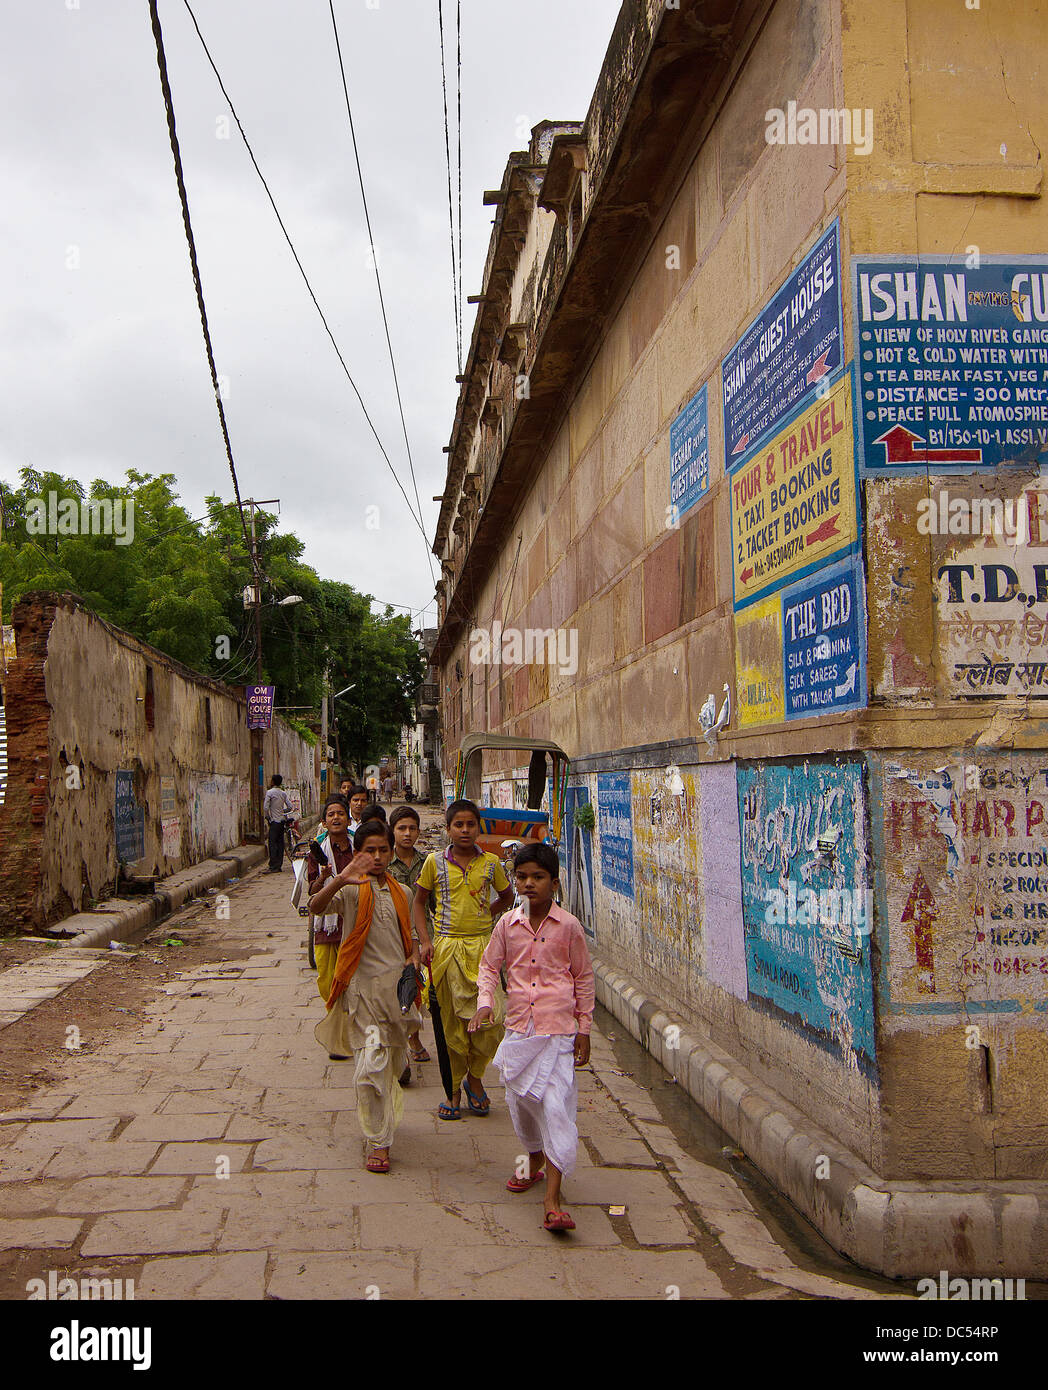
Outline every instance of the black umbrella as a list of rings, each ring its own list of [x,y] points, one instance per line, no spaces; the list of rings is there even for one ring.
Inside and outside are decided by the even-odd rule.
[[[436,1052],[441,1079],[448,1102],[452,1103],[453,1093],[452,1070],[446,1042],[442,1018],[433,982],[431,968],[427,965],[429,980],[429,1006],[433,1027]]]

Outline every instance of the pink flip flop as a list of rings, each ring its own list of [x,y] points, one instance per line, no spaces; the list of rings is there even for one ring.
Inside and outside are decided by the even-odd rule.
[[[514,1174],[506,1183],[506,1187],[509,1191],[519,1193],[525,1192],[545,1177],[544,1171],[540,1170],[540,1172],[529,1178],[521,1179]]]
[[[576,1228],[574,1221],[566,1211],[555,1211],[546,1213],[543,1225],[545,1230],[553,1232],[573,1230]]]

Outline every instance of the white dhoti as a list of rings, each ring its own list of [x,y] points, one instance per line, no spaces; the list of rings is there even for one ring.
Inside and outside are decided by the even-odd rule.
[[[515,1132],[529,1153],[542,1150],[547,1160],[566,1176],[574,1172],[578,1139],[577,1122],[577,1083],[574,1062],[574,1035],[535,1036],[531,1022],[528,1033],[521,1033],[508,1029],[493,1059],[505,1087],[507,1104]]]

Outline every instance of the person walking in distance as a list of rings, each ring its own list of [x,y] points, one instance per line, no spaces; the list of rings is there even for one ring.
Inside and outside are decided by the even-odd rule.
[[[285,838],[285,822],[293,817],[292,805],[287,794],[282,788],[283,777],[279,774],[273,774],[270,787],[266,793],[263,805],[264,818],[268,827],[269,872],[280,872],[283,865]]]

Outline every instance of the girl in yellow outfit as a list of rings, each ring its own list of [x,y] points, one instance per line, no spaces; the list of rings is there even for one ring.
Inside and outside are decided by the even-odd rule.
[[[470,1112],[486,1116],[491,1105],[481,1080],[502,1039],[506,998],[500,989],[496,994],[490,1026],[469,1034],[467,1026],[476,1011],[480,961],[491,935],[495,918],[512,905],[513,893],[498,857],[475,848],[480,831],[480,812],[472,801],[459,800],[447,807],[446,818],[450,843],[446,852],[429,854],[417,880],[412,916],[423,964],[431,962],[433,983],[441,1013],[451,1066],[454,1100],[439,1107],[440,1118],[449,1120],[461,1118],[461,1091],[464,1084]],[[426,907],[431,893],[434,897],[435,943],[430,941],[426,920]],[[490,900],[493,889],[497,896],[494,911]]]

